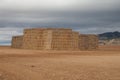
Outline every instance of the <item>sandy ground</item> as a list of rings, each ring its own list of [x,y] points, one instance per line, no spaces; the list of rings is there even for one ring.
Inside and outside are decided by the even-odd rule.
[[[9,47],[0,47],[0,80],[120,80],[120,46],[100,46],[99,50],[93,51],[48,51],[32,50],[14,49],[13,49]]]

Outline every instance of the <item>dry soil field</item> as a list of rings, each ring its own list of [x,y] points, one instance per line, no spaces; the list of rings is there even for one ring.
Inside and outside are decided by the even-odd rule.
[[[95,51],[49,51],[31,50],[13,49],[9,47],[0,47],[0,80],[120,80],[120,46],[100,46],[100,49]]]

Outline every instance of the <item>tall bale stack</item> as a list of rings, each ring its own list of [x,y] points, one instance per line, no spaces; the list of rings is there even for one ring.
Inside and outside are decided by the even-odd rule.
[[[31,48],[32,47],[31,44],[32,43],[31,40],[31,29],[26,29],[24,30],[23,41],[23,46],[21,46],[25,49]]]
[[[72,33],[72,29],[67,29],[62,28],[58,29],[53,29],[52,38],[52,44],[51,45],[53,46],[51,46],[53,50],[66,50],[71,49],[71,45]]]
[[[22,48],[23,40],[23,36],[13,36],[12,39],[12,43],[11,47],[16,48]]]
[[[43,48],[44,44],[44,34],[43,36],[44,32],[45,29],[37,28],[39,29],[35,28],[32,28],[34,29],[26,29],[24,30],[23,43],[23,48],[26,49],[43,49],[44,47]]]
[[[91,34],[87,35],[89,40],[88,43],[89,41],[88,45],[89,43],[89,48],[87,49],[92,50],[94,50],[98,48],[98,36],[96,35]]]
[[[89,40],[87,35],[81,34],[79,36],[79,49],[82,50],[88,50],[89,46]]]

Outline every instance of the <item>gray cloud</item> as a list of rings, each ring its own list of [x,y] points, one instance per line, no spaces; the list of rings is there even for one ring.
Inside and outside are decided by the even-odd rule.
[[[2,41],[6,39],[6,36],[9,41],[12,39],[10,37],[14,35],[21,34],[22,34],[22,30],[25,28],[38,27],[58,27],[71,28],[82,33],[99,33],[111,31],[120,31],[120,0],[98,0],[100,1],[94,0],[0,0],[0,30],[1,36],[2,34],[4,38],[0,39]],[[13,34],[8,35],[11,31]],[[5,30],[6,32],[6,33],[4,32]],[[16,33],[13,32],[17,31],[16,32]]]

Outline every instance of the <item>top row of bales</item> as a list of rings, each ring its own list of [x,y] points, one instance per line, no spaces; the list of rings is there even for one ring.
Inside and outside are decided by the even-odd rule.
[[[96,35],[90,34],[92,35],[79,34],[79,32],[72,31],[72,29],[58,28],[34,28],[30,29],[25,29],[24,31],[24,35],[22,36],[13,36],[12,41],[12,47],[15,48],[30,49],[47,50],[94,50],[98,48],[98,37]]]

